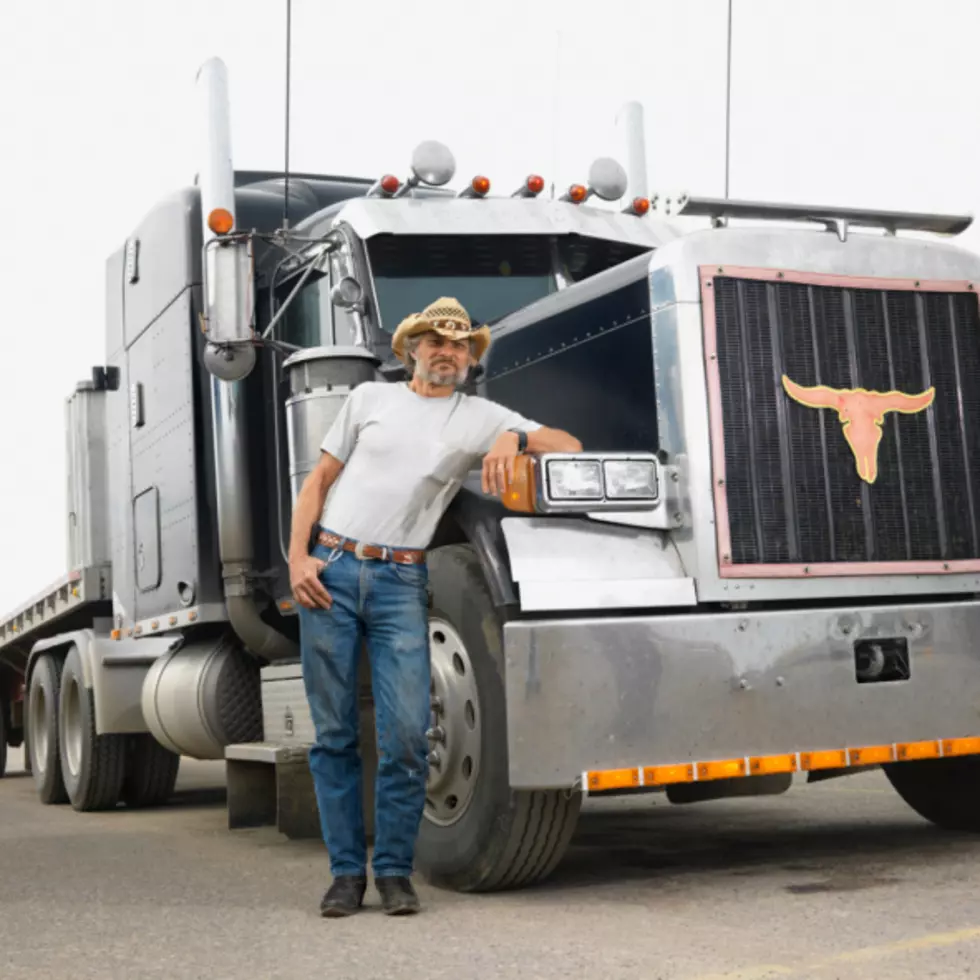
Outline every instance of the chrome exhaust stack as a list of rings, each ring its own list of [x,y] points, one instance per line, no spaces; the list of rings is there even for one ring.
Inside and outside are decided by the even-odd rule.
[[[299,657],[295,643],[261,620],[253,592],[254,554],[244,379],[254,367],[256,357],[250,311],[254,308],[249,237],[234,235],[236,216],[231,146],[227,73],[224,62],[214,57],[203,64],[197,76],[203,157],[199,181],[201,201],[206,348],[203,362],[211,375],[211,400],[219,549],[226,607],[231,626],[247,649],[255,656],[267,661]]]

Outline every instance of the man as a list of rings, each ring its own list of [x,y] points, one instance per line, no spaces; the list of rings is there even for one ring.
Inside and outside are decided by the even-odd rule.
[[[410,383],[365,382],[352,391],[322,443],[320,463],[305,481],[294,508],[289,559],[292,592],[300,608],[302,668],[316,736],[310,762],[333,880],[321,903],[322,916],[346,916],[360,908],[366,889],[366,854],[358,741],[357,667],[362,636],[369,650],[378,737],[378,765],[373,872],[384,910],[390,914],[413,913],[420,907],[411,880],[416,839],[425,801],[430,693],[426,548],[465,476],[482,462],[483,492],[501,494],[518,452],[579,451],[582,445],[567,433],[541,426],[493,402],[456,391],[490,345],[489,327],[474,330],[467,312],[455,299],[443,298],[401,322],[392,339],[393,352],[410,368]]]

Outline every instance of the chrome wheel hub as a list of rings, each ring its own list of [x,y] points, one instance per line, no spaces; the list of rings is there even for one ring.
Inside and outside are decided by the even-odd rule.
[[[459,820],[472,800],[478,774],[481,745],[481,722],[476,680],[466,648],[459,634],[449,623],[439,619],[431,619],[429,625],[431,673],[432,677],[432,709],[428,737],[430,745],[425,817],[433,823],[446,826]]]

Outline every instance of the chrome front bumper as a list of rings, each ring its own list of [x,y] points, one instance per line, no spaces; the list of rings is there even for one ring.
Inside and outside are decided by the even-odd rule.
[[[510,780],[515,788],[572,787],[586,771],[671,765],[717,759],[809,752],[924,740],[980,736],[980,602],[736,613],[514,621],[504,626]],[[859,640],[897,638],[907,641],[911,671],[909,680],[859,684],[856,679],[855,645]]]

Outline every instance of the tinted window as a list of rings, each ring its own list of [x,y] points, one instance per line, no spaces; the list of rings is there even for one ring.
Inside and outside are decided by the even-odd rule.
[[[552,273],[549,241],[546,236],[465,236],[461,235],[429,236],[381,235],[368,240],[367,246],[380,312],[380,326],[391,334],[404,316],[420,311],[440,296],[451,296],[460,301],[474,320],[481,323],[501,317],[555,291],[557,287]]]

